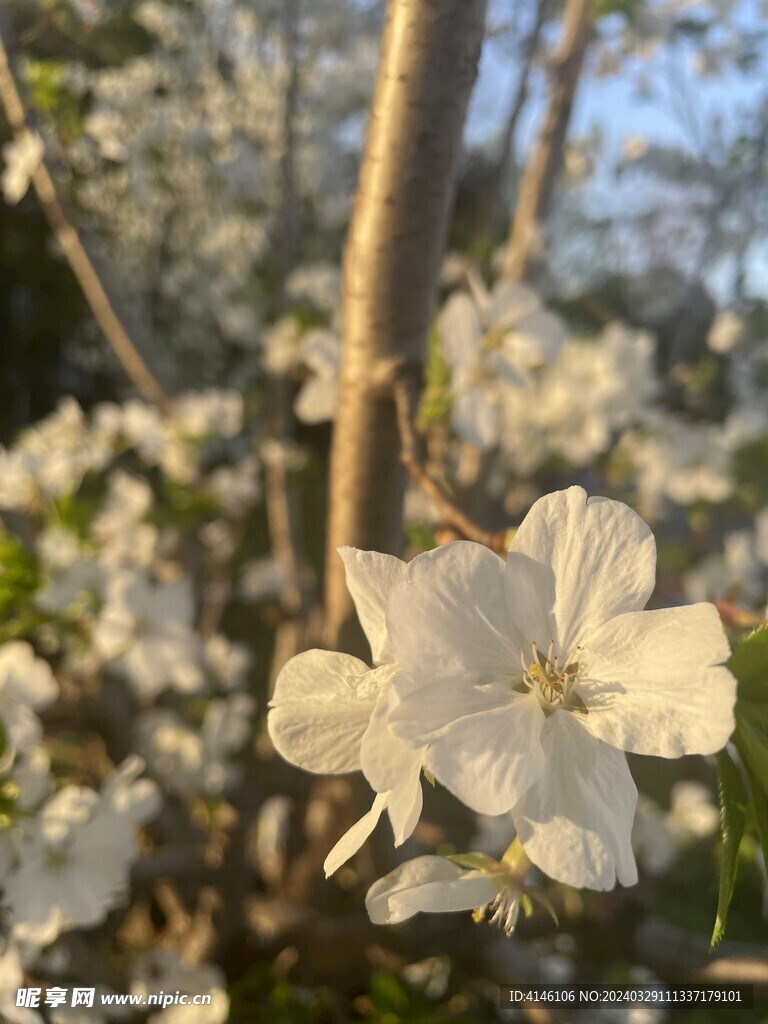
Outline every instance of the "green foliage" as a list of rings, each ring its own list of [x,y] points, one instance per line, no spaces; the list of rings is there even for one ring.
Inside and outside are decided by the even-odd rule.
[[[768,850],[768,626],[761,626],[741,641],[733,652],[729,665],[738,682],[736,710],[736,729],[734,740],[740,756],[743,776],[727,752],[723,750],[718,756],[718,767],[723,839],[723,845],[717,918],[712,938],[713,946],[723,937],[736,877],[738,852],[749,808],[755,829],[764,851]]]
[[[27,552],[20,541],[6,530],[0,529],[0,642],[19,637],[31,631],[43,619],[31,608],[31,599],[41,583],[36,559]]]
[[[53,60],[28,60],[25,65],[25,78],[32,106],[39,112],[42,117],[54,119],[59,135],[66,140],[74,140],[82,131],[82,119],[79,101],[67,84],[67,66],[64,62]]]
[[[641,6],[641,0],[592,0],[592,4],[594,9],[596,19],[600,19],[611,15],[618,14],[625,16],[629,21],[633,20]]]
[[[711,939],[711,947],[717,945],[724,936],[729,910],[733,895],[738,868],[738,853],[744,831],[746,816],[745,812],[746,796],[743,783],[737,767],[725,749],[718,754],[718,785],[721,807],[721,823],[722,845],[719,893],[716,920]]]
[[[417,418],[417,426],[419,430],[425,430],[430,426],[447,420],[451,407],[451,395],[450,391],[451,373],[450,367],[442,353],[440,333],[435,324],[429,334],[427,357],[425,372],[425,386]]]
[[[405,532],[410,545],[415,548],[420,552],[432,550],[437,547],[437,541],[433,529],[423,524],[413,524],[405,526]]]
[[[450,1021],[454,1024],[468,1024],[468,1019],[461,1012],[455,1013],[444,1007],[437,1006],[421,993],[410,988],[395,975],[387,972],[377,972],[371,978],[367,1011],[363,1019],[378,1024],[435,1024],[441,1021]]]

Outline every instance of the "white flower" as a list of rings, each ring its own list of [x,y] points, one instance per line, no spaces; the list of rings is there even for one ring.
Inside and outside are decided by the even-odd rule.
[[[206,668],[217,685],[224,690],[236,690],[242,687],[246,677],[252,668],[253,660],[252,654],[248,647],[244,644],[232,641],[222,634],[215,634],[207,640],[204,649],[204,660]]]
[[[577,466],[588,465],[600,454],[608,449],[616,431],[639,419],[655,391],[654,361],[654,341],[650,335],[613,322],[595,340],[567,339],[557,359],[544,369],[531,391],[507,391],[503,405],[503,428],[501,444],[505,457],[517,474],[528,475],[549,458],[560,457]],[[589,402],[574,401],[574,395],[589,395]]]
[[[205,483],[206,488],[210,490],[221,507],[227,514],[236,518],[242,517],[259,498],[261,490],[259,476],[260,467],[258,459],[253,455],[248,455],[233,466],[222,466],[213,471],[208,477]]]
[[[754,533],[748,530],[741,530],[727,534],[723,542],[723,552],[708,555],[690,572],[685,575],[684,586],[686,595],[691,601],[712,600],[737,600],[742,604],[753,606],[761,601],[765,595],[764,569],[759,560]]]
[[[36,745],[42,737],[42,726],[35,712],[43,709],[52,703],[58,695],[58,685],[47,662],[36,657],[31,646],[24,641],[10,641],[0,646],[0,718],[5,728],[9,745],[18,753]]]
[[[396,846],[404,842],[416,826],[422,806],[420,775],[425,753],[399,740],[389,728],[389,720],[400,699],[391,682],[398,668],[393,663],[385,622],[385,608],[390,591],[404,576],[406,565],[396,557],[344,547],[339,552],[346,566],[347,583],[371,648],[374,669],[353,656],[312,649],[291,659],[283,668],[277,680],[268,718],[269,733],[279,753],[288,761],[314,773],[328,774],[345,773],[361,769],[377,795],[370,811],[345,834],[326,859],[325,870],[330,875],[362,846],[386,807],[393,828]]]
[[[268,798],[259,810],[256,826],[254,849],[254,858],[260,874],[268,884],[276,884],[284,872],[290,818],[293,808],[293,801],[287,796],[278,795]]]
[[[100,794],[86,787],[66,786],[47,801],[37,817],[22,826],[22,835],[13,837],[17,863],[4,881],[5,899],[13,912],[14,936],[20,941],[48,944],[61,932],[72,928],[93,926],[104,919],[108,911],[123,899],[128,885],[128,870],[137,853],[134,832],[135,825],[152,817],[159,810],[157,789],[148,779],[137,780],[144,763],[134,756],[124,762]]]
[[[93,640],[97,651],[127,677],[136,693],[143,698],[153,698],[168,685],[184,693],[196,693],[204,683],[200,664],[200,645],[192,630],[194,603],[190,581],[186,576],[173,583],[152,583],[142,572],[119,572],[110,580],[106,589],[106,602],[93,631]]]
[[[153,502],[153,492],[147,481],[119,470],[110,473],[107,496],[101,510],[90,523],[90,532],[100,546],[99,557],[103,565],[112,568],[147,567],[154,561],[158,544],[158,533],[155,525],[141,521],[149,511]]]
[[[223,974],[217,967],[207,964],[191,966],[185,963],[177,951],[169,950],[155,950],[137,959],[134,964],[131,992],[145,997],[162,992],[172,993],[179,992],[189,995],[209,994],[212,998],[211,1005],[173,1005],[151,1015],[148,1019],[148,1024],[225,1024],[229,1016],[229,998],[226,993],[226,983]]]
[[[452,368],[452,424],[459,435],[481,448],[490,448],[500,441],[502,426],[502,406],[505,390],[529,386],[532,382],[531,371],[555,357],[560,350],[565,334],[562,322],[552,314],[542,309],[538,297],[526,286],[500,282],[489,295],[478,279],[473,278],[475,297],[460,293],[451,296],[439,316],[438,325],[443,353]]]
[[[37,1010],[16,1006],[17,991],[24,986],[24,969],[17,949],[10,945],[0,956],[0,1019],[8,1024],[43,1024],[43,1018]]]
[[[178,397],[174,403],[170,420],[171,428],[186,438],[202,440],[212,437],[233,438],[243,429],[243,399],[241,394],[234,390],[225,390],[209,389],[198,392],[188,392]]]
[[[269,557],[250,560],[241,567],[238,583],[238,593],[243,600],[250,602],[256,602],[277,599],[285,585],[285,574],[277,561]]]
[[[481,545],[461,541],[419,556],[409,564],[403,581],[391,590],[386,622],[392,650],[402,673],[394,683],[404,698],[389,720],[392,729],[415,746],[430,745],[430,766],[437,778],[473,810],[489,814],[512,813],[519,838],[531,860],[553,878],[575,886],[603,889],[637,881],[629,837],[637,795],[623,751],[668,757],[717,751],[726,744],[734,725],[735,680],[723,665],[730,651],[716,608],[708,604],[641,612],[655,586],[655,545],[649,529],[628,506],[602,498],[587,499],[583,489],[575,487],[539,499],[517,532],[505,563]],[[409,692],[401,677],[408,676],[418,688]]]
[[[448,859],[436,856],[422,856],[406,862],[373,884],[366,895],[366,909],[374,924],[396,924],[409,918],[418,912],[452,912],[464,910],[475,910],[475,920],[483,920],[487,913],[491,924],[497,925],[509,936],[514,931],[520,911],[522,890],[519,879],[501,864],[485,857],[488,867],[481,869],[467,869]]]
[[[299,420],[308,424],[314,424],[334,419],[337,407],[341,350],[340,338],[336,332],[326,329],[318,329],[309,333],[303,341],[300,348],[300,358],[312,373],[302,386],[294,404],[294,411]]]
[[[6,202],[10,205],[14,205],[21,201],[28,189],[31,179],[43,159],[45,146],[41,137],[36,131],[24,130],[17,138],[3,147],[5,167],[0,183]]]
[[[167,789],[183,794],[199,791],[218,796],[236,779],[237,774],[230,758],[243,748],[252,733],[252,721],[255,705],[252,696],[240,693],[235,693],[224,699],[209,702],[201,727],[198,731],[186,725],[175,711],[160,709],[147,712],[139,719],[137,745],[147,762],[149,772],[165,785]]]
[[[741,318],[734,311],[722,311],[714,320],[707,336],[707,345],[711,351],[722,354],[730,352],[740,341],[744,333],[744,324]]]

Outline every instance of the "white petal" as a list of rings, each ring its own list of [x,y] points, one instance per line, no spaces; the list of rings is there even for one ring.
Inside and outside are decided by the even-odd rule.
[[[521,318],[533,313],[540,305],[540,300],[537,294],[526,286],[517,283],[500,281],[496,284],[490,296],[488,302],[483,305],[482,311],[484,320],[490,327],[501,327],[516,323]]]
[[[509,620],[504,598],[504,561],[480,544],[458,541],[420,555],[408,563],[405,581],[393,588],[387,611],[387,627],[395,660],[418,686],[433,681],[462,680],[468,684],[501,676],[508,679],[518,669],[521,641]]]
[[[440,314],[437,322],[443,353],[447,361],[455,368],[474,363],[478,358],[482,333],[479,317],[474,303],[466,294],[458,293],[450,297]]]
[[[582,723],[592,734],[625,751],[674,758],[686,754],[712,754],[725,746],[734,728],[735,679],[721,663],[730,656],[729,644],[715,606],[704,603],[686,607],[629,613],[611,620],[593,635],[579,658],[586,678],[577,689],[590,711]]]
[[[512,812],[519,837],[530,860],[552,878],[569,885],[604,890],[612,888],[618,880],[623,885],[634,885],[638,878],[631,846],[631,833],[637,797],[637,792],[623,753],[594,739],[572,713],[560,710],[548,717],[542,735],[547,768]]]
[[[400,701],[397,693],[392,687],[378,702],[362,740],[360,754],[361,766],[366,779],[375,791],[384,792],[393,789],[400,784],[403,778],[411,776],[415,773],[417,778],[423,762],[421,750],[415,748],[397,735],[390,728],[389,721],[391,714],[399,707]]]
[[[480,709],[458,718],[444,728],[436,730],[430,742],[429,765],[438,780],[465,804],[477,812],[491,815],[505,813],[519,800],[544,769],[544,757],[540,740],[544,716],[538,701],[532,695],[509,692],[505,703],[499,703],[495,692],[487,709],[479,704]],[[404,700],[396,715],[403,718],[396,723],[394,713],[392,724],[395,729],[408,728],[409,719],[428,718],[427,705],[440,706],[442,700],[439,686],[433,686],[416,692]]]
[[[398,785],[389,791],[387,809],[394,836],[394,844],[397,848],[410,837],[419,821],[423,805],[423,798],[421,780],[421,764],[416,771],[415,761],[410,773],[402,777]],[[421,752],[419,752],[419,761],[421,761]]]
[[[355,688],[361,677],[369,675],[369,669],[362,661],[347,655],[318,650],[311,650],[295,656],[284,666],[277,680],[268,718],[269,734],[278,752],[291,763],[315,773],[332,774],[357,770],[360,766],[359,753],[360,743],[376,702],[376,695],[359,696]]]
[[[358,616],[371,648],[374,665],[393,661],[389,646],[385,618],[386,604],[393,586],[405,578],[406,563],[393,556],[371,551],[363,551],[346,545],[337,551],[345,564],[347,587],[354,601]]]
[[[521,627],[527,622],[526,602],[531,589],[542,584],[543,567],[551,567],[554,577],[554,599],[550,615],[550,634],[546,636],[528,636],[527,640],[547,644],[554,639],[562,657],[569,657],[575,645],[586,641],[597,628],[617,614],[642,609],[653,591],[655,580],[655,543],[649,527],[626,504],[600,497],[586,498],[586,493],[578,486],[544,496],[536,502],[517,532],[511,547],[507,575],[507,600],[515,622]],[[529,585],[521,585],[520,579],[527,575],[533,579]],[[547,600],[553,595],[546,591]]]
[[[338,395],[338,382],[336,378],[312,377],[304,382],[294,402],[294,413],[300,421],[307,424],[315,424],[332,420],[336,411]]]
[[[324,870],[327,878],[331,875],[359,850],[365,841],[372,833],[384,809],[387,805],[387,794],[377,794],[370,810],[353,825],[340,839],[329,853],[324,863]]]
[[[501,424],[500,412],[491,389],[475,386],[455,394],[452,405],[451,420],[454,429],[460,437],[482,449],[492,448],[499,440]]]
[[[461,879],[468,877],[465,869],[443,857],[431,856],[422,856],[406,862],[373,884],[366,895],[366,906],[370,919],[377,924],[393,924],[407,919],[420,910],[453,910],[470,909],[488,902],[495,897],[499,885],[488,875],[482,875],[482,882],[478,883],[473,880],[478,877],[473,872],[470,878],[470,885],[460,890]]]
[[[389,726],[396,735],[404,739],[413,746],[423,746],[441,736],[459,720],[467,717],[483,715],[495,709],[506,708],[522,695],[512,693],[510,686],[496,682],[474,685],[464,680],[452,680],[409,688],[409,680],[401,674],[396,677],[395,689],[401,697],[398,706],[392,706],[389,715]]]

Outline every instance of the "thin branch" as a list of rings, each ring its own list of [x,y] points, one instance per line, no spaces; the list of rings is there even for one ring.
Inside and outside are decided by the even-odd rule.
[[[505,531],[494,533],[484,530],[470,519],[455,505],[437,482],[433,480],[424,467],[417,453],[417,442],[414,428],[413,405],[411,398],[411,389],[407,380],[401,377],[395,383],[393,387],[399,433],[401,440],[401,461],[412,481],[426,494],[439,510],[446,523],[467,539],[480,543],[500,554],[506,554]]]
[[[55,184],[43,159],[30,177],[44,214],[64,254],[89,306],[106,339],[131,381],[146,398],[166,411],[172,406],[172,400],[149,369],[128,334],[114,309],[97,272],[83,245],[77,230],[67,217],[58,199]],[[15,141],[21,143],[29,131],[27,113],[12,72],[2,25],[0,22],[0,99]]]

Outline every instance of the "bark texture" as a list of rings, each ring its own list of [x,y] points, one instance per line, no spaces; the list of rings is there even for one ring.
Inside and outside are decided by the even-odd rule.
[[[521,180],[517,204],[511,227],[504,275],[507,280],[522,281],[532,276],[543,253],[545,229],[557,181],[563,165],[564,148],[573,105],[587,50],[593,35],[594,19],[592,0],[567,0],[561,34],[552,63],[552,74],[545,117],[536,143]]]
[[[345,544],[399,555],[402,549],[402,503],[405,480],[393,396],[394,380],[404,372],[418,380],[423,364],[438,271],[449,217],[467,105],[476,73],[483,32],[485,0],[390,0],[360,181],[344,259],[344,328],[339,403],[332,444],[326,590],[326,645],[338,649],[364,653],[365,646],[345,584],[343,566],[335,550]]]

